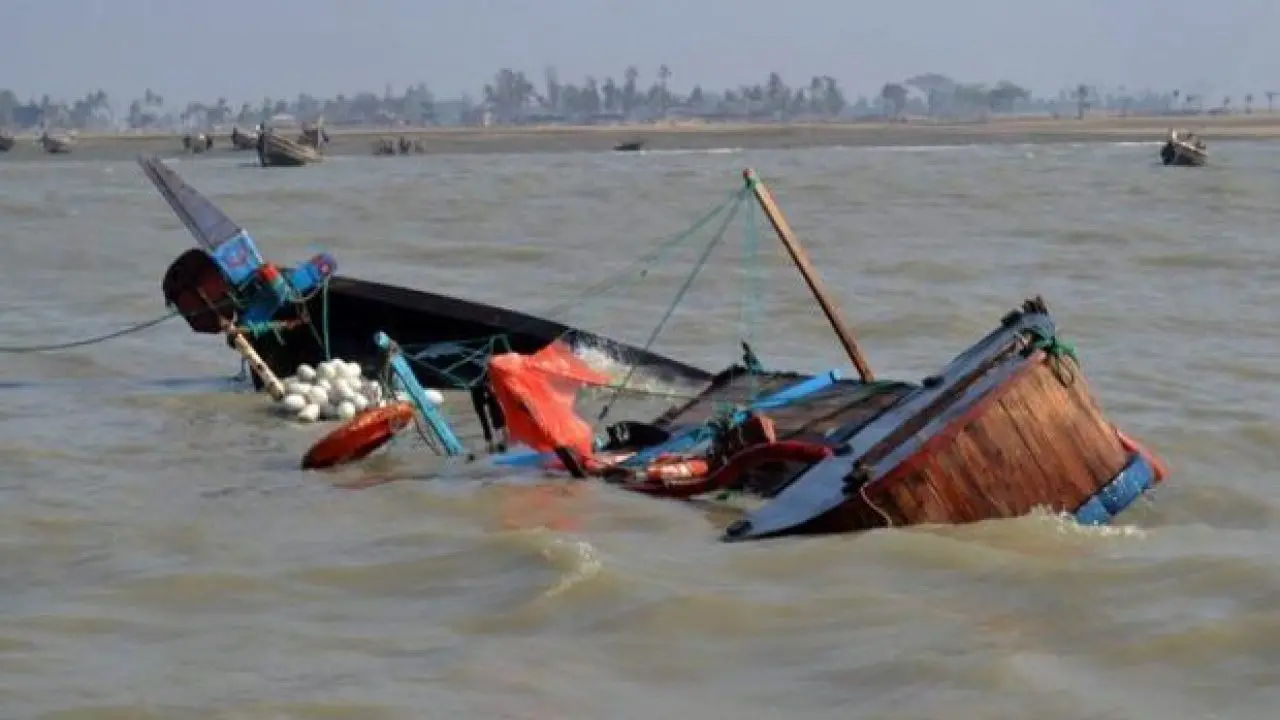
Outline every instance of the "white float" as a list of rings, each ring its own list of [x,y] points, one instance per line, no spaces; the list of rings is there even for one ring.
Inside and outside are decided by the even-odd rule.
[[[315,367],[305,364],[299,365],[294,375],[282,380],[283,394],[275,405],[281,413],[302,422],[347,420],[365,409],[386,406],[396,401],[411,402],[409,395],[403,391],[388,394],[378,380],[364,377],[361,364],[336,358],[320,363]],[[437,406],[443,403],[443,394],[434,389],[425,389],[426,400]]]

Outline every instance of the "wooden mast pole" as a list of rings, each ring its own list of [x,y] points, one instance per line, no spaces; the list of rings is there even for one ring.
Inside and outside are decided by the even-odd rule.
[[[758,177],[753,169],[748,168],[743,171],[744,179],[821,308],[863,382],[874,382],[874,376],[852,333],[845,325],[839,306],[827,293],[802,246],[775,202],[770,191]]]

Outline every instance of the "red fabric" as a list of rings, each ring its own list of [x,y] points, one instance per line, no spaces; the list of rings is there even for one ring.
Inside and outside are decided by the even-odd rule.
[[[593,455],[593,430],[573,409],[576,391],[585,385],[605,385],[610,381],[606,376],[593,370],[558,341],[529,356],[512,353],[496,355],[489,359],[489,382],[506,418],[509,438],[539,452],[550,452],[559,447],[569,448],[585,459]]]

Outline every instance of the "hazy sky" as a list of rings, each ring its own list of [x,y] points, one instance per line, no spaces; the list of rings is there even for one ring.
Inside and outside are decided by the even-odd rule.
[[[1280,90],[1280,0],[872,0],[346,0],[3,0],[0,4],[0,87],[8,86],[24,98],[46,92],[65,100],[101,86],[121,105],[151,87],[176,104],[225,96],[234,103],[307,93],[324,96],[426,81],[439,98],[477,92],[503,65],[525,70],[541,86],[545,66],[556,65],[563,80],[576,80],[588,74],[620,76],[625,65],[636,64],[646,85],[661,62],[673,69],[673,85],[684,91],[696,82],[711,88],[760,81],[773,69],[794,85],[817,73],[837,76],[850,94],[876,93],[884,82],[928,71],[942,72],[962,80],[992,82],[1005,77],[1045,94],[1081,81],[1102,86],[1157,87],[1209,94],[1208,103],[1250,91]]]

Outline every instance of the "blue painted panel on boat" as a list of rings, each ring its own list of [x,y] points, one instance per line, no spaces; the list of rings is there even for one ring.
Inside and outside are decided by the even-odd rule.
[[[459,440],[439,408],[430,402],[408,363],[390,338],[385,333],[377,332],[374,339],[377,346],[390,354],[390,366],[396,379],[396,384],[409,395],[417,409],[440,444],[446,455],[452,456],[463,455],[466,451],[465,446]]]
[[[289,283],[295,292],[301,295],[306,295],[320,286],[325,280],[336,272],[337,264],[333,256],[327,253],[321,253],[295,268],[290,275]]]
[[[287,299],[269,288],[263,288],[253,296],[241,313],[240,324],[266,323],[273,320]]]
[[[262,259],[252,239],[245,231],[241,231],[238,235],[218,246],[213,252],[213,257],[225,275],[230,284],[236,287],[242,286],[247,280],[251,279],[263,263]]]
[[[776,392],[759,399],[750,407],[754,410],[766,410],[781,407],[816,393],[833,385],[839,381],[842,376],[840,371],[834,369],[783,388]]]
[[[849,438],[834,432],[831,439],[846,445],[841,452],[816,464],[777,494],[770,502],[747,515],[734,532],[726,533],[721,539],[728,541],[756,539],[784,533],[807,523],[835,509],[845,502],[845,481],[868,451],[883,441],[905,423],[925,411],[934,402],[951,391],[961,380],[1005,351],[1023,334],[1034,329],[1051,337],[1056,330],[1052,318],[1045,313],[1023,313],[1007,325],[1002,325],[954,359],[936,376],[937,382],[925,383],[876,419],[860,428]],[[932,432],[916,434],[870,470],[873,483],[921,447],[923,440],[959,414],[950,411],[931,420]],[[1014,361],[1005,363],[965,393],[958,405],[969,405],[998,382],[1021,365],[1022,357],[1013,356]]]
[[[1153,469],[1141,454],[1135,453],[1123,470],[1103,487],[1075,513],[1078,521],[1087,524],[1104,524],[1127,508],[1146,491],[1152,487],[1154,475]],[[1097,516],[1097,509],[1091,506],[1096,500],[1107,516],[1099,522],[1094,520]]]
[[[1074,514],[1075,519],[1080,525],[1095,526],[1107,525],[1111,522],[1112,515],[1103,504],[1099,496],[1093,496],[1078,508]]]

